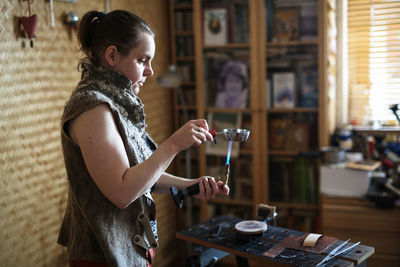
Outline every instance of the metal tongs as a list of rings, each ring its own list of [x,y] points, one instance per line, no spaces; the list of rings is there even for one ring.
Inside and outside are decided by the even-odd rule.
[[[342,250],[340,250],[341,248],[347,244],[350,240],[350,239],[347,240],[339,245],[334,249],[320,262],[315,266],[321,266],[323,265],[330,260],[335,257],[355,247],[361,243],[359,242],[358,242],[347,248],[345,248]]]

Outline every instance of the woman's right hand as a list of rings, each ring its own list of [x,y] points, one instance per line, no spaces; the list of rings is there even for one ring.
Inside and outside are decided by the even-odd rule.
[[[169,138],[169,140],[178,151],[181,151],[189,148],[193,146],[198,146],[207,141],[213,141],[213,136],[209,132],[209,128],[206,120],[202,119],[195,120],[191,120],[186,123],[173,134]]]

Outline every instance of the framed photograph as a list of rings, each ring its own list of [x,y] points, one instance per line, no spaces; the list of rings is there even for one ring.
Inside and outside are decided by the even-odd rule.
[[[246,108],[249,106],[250,94],[249,64],[247,60],[241,58],[239,59],[225,52],[210,52],[204,55],[204,75],[205,93],[206,105],[211,107],[230,108]]]
[[[273,103],[273,107],[278,108],[295,108],[295,74],[292,72],[279,72],[277,73],[273,73],[273,95],[274,99]]]
[[[235,113],[216,113],[210,112],[207,119],[210,129],[213,129],[218,132],[222,132],[223,129],[234,128],[240,128],[242,121],[242,115]],[[223,134],[217,134],[217,144],[210,142],[206,142],[206,153],[210,155],[227,156],[228,148],[229,143]],[[239,149],[240,142],[233,142],[231,152],[231,158],[237,158],[239,154]]]
[[[296,6],[292,8],[277,8],[275,11],[273,30],[273,36],[272,41],[276,42],[298,40],[299,36],[299,10]]]
[[[222,65],[219,71],[218,75],[217,92],[215,100],[215,107],[226,108],[246,108],[248,101],[248,92],[249,78],[248,67],[245,61],[239,60],[226,60]]]
[[[204,45],[226,45],[229,41],[230,19],[230,10],[229,6],[219,5],[213,5],[211,6],[205,6],[203,9],[203,17]]]

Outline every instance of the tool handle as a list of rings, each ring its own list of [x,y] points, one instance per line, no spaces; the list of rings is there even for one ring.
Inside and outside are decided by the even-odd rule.
[[[182,190],[183,196],[186,197],[195,195],[200,193],[199,184],[200,183],[195,183],[197,184],[194,184]]]
[[[196,183],[182,190],[179,190],[175,187],[174,186],[170,187],[170,192],[176,205],[178,208],[182,208],[183,203],[183,199],[189,196],[192,196],[200,193],[200,190],[199,183]]]

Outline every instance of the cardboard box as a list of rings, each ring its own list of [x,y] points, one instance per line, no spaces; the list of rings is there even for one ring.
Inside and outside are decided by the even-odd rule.
[[[321,167],[321,174],[320,193],[332,196],[349,197],[363,197],[367,192],[370,181],[371,175],[371,171],[358,170],[350,169],[345,167],[329,166],[325,165]]]

